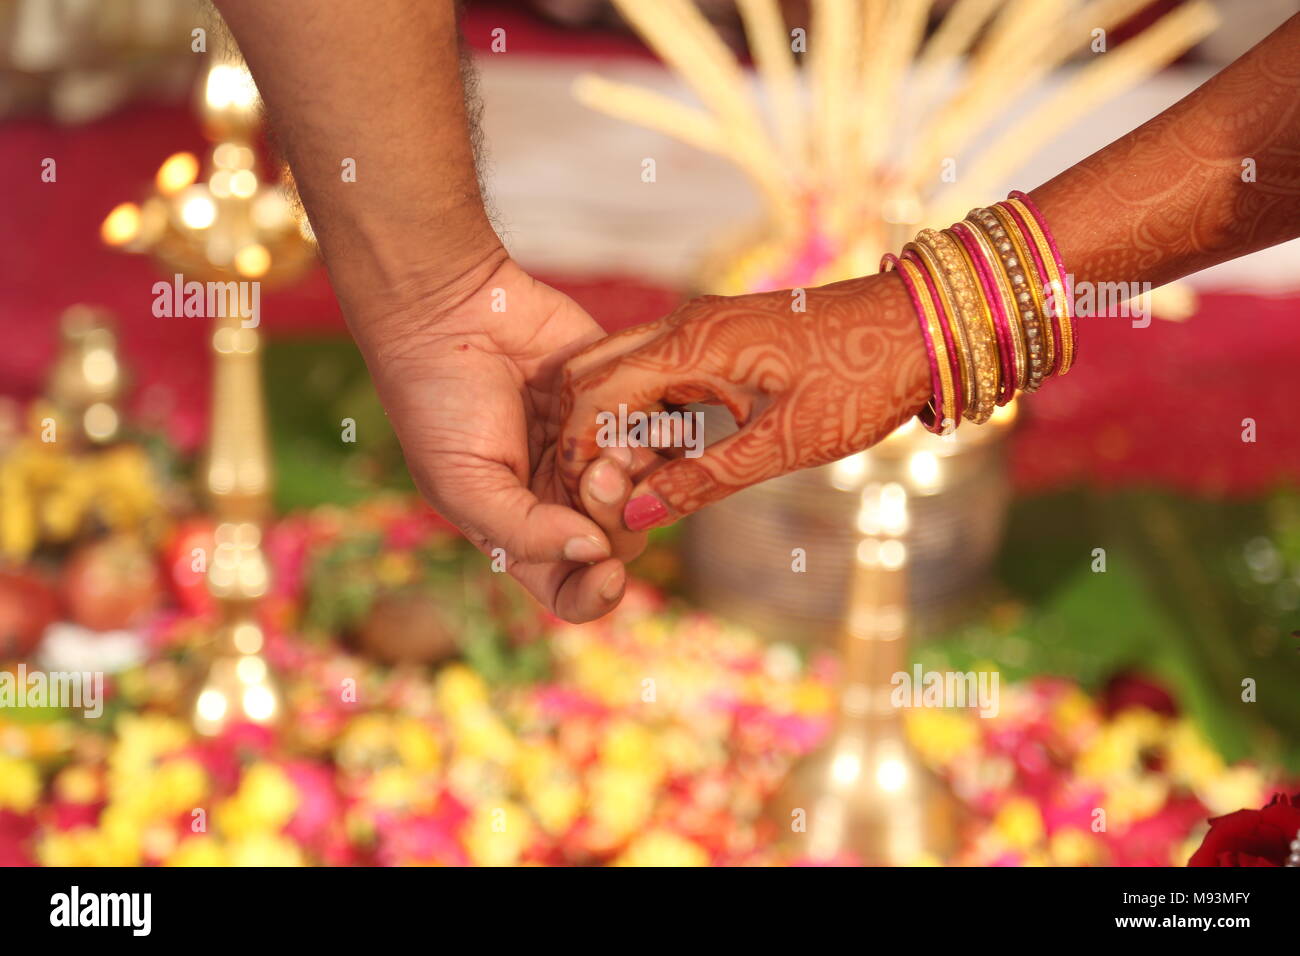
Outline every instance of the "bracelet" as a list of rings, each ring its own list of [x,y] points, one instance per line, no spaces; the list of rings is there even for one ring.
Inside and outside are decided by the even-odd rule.
[[[1011,345],[1011,329],[1006,320],[1006,312],[992,276],[984,262],[979,247],[958,221],[943,232],[951,238],[967,268],[975,279],[975,286],[979,293],[979,306],[984,316],[984,323],[993,333],[993,352],[997,365],[997,384],[993,398],[993,406],[1005,405],[1014,393],[1017,374],[1015,367],[1015,351]]]
[[[957,377],[955,383],[960,413],[953,417],[957,422],[974,403],[975,376],[973,372],[970,345],[965,326],[957,317],[956,298],[944,275],[934,255],[929,248],[916,242],[909,242],[904,246],[903,255],[911,257],[920,264],[923,274],[930,278],[939,298],[942,312],[948,319],[947,326],[952,337],[953,352],[957,361]]]
[[[1049,270],[1050,250],[1040,247],[1033,239],[1029,224],[1029,220],[1023,207],[1019,208],[1005,200],[997,205],[1011,221],[1016,232],[1030,252],[1039,278],[1036,288],[1039,294],[1042,310],[1041,314],[1050,328],[1055,356],[1053,374],[1059,374],[1059,368],[1064,352],[1059,312],[1053,303],[1058,296],[1051,285],[1051,274]]]
[[[1003,265],[1010,276],[1016,299],[1015,306],[1024,328],[1027,342],[1040,344],[1043,353],[1038,376],[1031,390],[1036,390],[1044,379],[1054,374],[1056,362],[1060,352],[1055,340],[1060,340],[1056,323],[1048,322],[1045,329],[1042,320],[1046,315],[1041,274],[1038,270],[1036,255],[1031,246],[1026,244],[1010,213],[998,203],[991,207],[976,212],[993,245],[1002,257]]]
[[[914,252],[905,247],[899,258],[911,262],[925,285],[938,319],[937,325],[944,341],[944,348],[953,390],[951,403],[945,407],[945,414],[942,420],[951,420],[951,427],[946,429],[950,432],[960,420],[964,406],[964,391],[961,367],[962,363],[955,342],[950,319],[951,311],[945,304],[945,299],[941,297],[933,278]]]
[[[1047,358],[1042,347],[1040,312],[1035,309],[1029,282],[1023,270],[1022,261],[1004,234],[1003,239],[1007,251],[995,251],[1011,289],[1010,308],[1014,316],[1026,362],[1026,375],[1018,384],[1023,391],[1036,391],[1043,381]],[[981,234],[992,250],[997,250],[997,241],[991,230],[1003,231],[994,214],[985,209],[971,211],[971,221],[977,224],[975,231]]]
[[[917,243],[928,247],[938,260],[943,274],[954,293],[957,319],[964,327],[970,350],[969,364],[974,374],[973,401],[966,411],[966,419],[980,425],[990,418],[995,407],[1000,383],[997,346],[990,313],[981,294],[978,281],[959,241],[946,230],[923,229],[916,236]]]
[[[930,368],[932,397],[918,416],[930,431],[946,435],[962,418],[977,424],[987,422],[997,407],[1012,401],[1017,391],[1035,392],[1048,377],[1068,373],[1077,351],[1077,325],[1071,309],[1069,276],[1043,215],[1025,193],[1014,191],[1003,202],[971,211],[965,220],[942,230],[921,229],[897,256],[888,253],[881,259],[881,271],[897,271],[907,288],[922,332]]]
[[[957,223],[950,228],[961,240],[984,287],[998,341],[1002,384],[996,404],[1004,405],[1011,400],[1017,388],[1024,388],[1027,376],[1027,367],[1023,336],[1019,334],[1019,326],[1013,327],[1014,304],[1004,278],[995,273],[992,251],[979,241],[981,237],[965,223]]]
[[[921,278],[915,264],[887,253],[881,260],[881,272],[897,270],[909,292],[920,323],[930,365],[933,396],[927,406],[918,415],[924,427],[937,434],[943,434],[955,424],[945,417],[951,407],[953,386],[946,354],[941,354],[943,339],[941,334],[936,336],[938,320],[928,296],[922,296],[919,287]]]
[[[1070,290],[1067,286],[1067,273],[1062,262],[1059,251],[1047,228],[1041,213],[1025,193],[1013,190],[1006,201],[1007,205],[1021,213],[1029,233],[1040,248],[1040,252],[1048,273],[1048,285],[1053,290],[1051,316],[1060,323],[1061,330],[1062,354],[1058,375],[1065,375],[1072,366],[1077,338],[1070,306]]]

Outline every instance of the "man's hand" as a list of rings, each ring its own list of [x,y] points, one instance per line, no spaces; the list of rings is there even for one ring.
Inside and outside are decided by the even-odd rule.
[[[566,296],[530,277],[503,254],[485,262],[460,289],[447,289],[392,314],[357,323],[358,340],[405,453],[409,469],[422,493],[483,552],[504,549],[508,571],[556,614],[575,623],[601,616],[616,605],[626,584],[623,563],[641,553],[645,535],[624,530],[620,513],[632,485],[617,461],[602,457],[585,470],[575,495],[569,494],[556,469],[561,371],[567,358],[605,335],[591,317]]]
[[[509,571],[552,611],[574,622],[598,617],[617,604],[625,580],[622,562],[640,552],[644,539],[621,529],[620,511],[631,484],[614,461],[595,461],[567,493],[554,474],[558,369],[569,355],[603,336],[595,322],[568,298],[533,280],[509,260],[485,214],[477,178],[453,0],[366,0],[215,0],[249,63],[314,229],[346,320],[368,364],[417,484],[432,503],[484,550],[504,549]],[[340,176],[343,160],[354,160],[355,177]]]

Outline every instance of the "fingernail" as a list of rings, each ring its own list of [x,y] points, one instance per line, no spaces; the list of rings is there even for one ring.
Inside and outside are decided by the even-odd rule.
[[[636,497],[629,501],[624,510],[624,521],[629,529],[635,531],[645,530],[663,521],[669,515],[666,507],[656,496],[646,494]]]
[[[594,466],[594,472],[590,478],[592,495],[600,502],[607,505],[612,505],[618,503],[624,494],[625,486],[625,479],[615,463],[611,460],[600,460]]]
[[[625,570],[620,566],[607,577],[599,590],[599,596],[607,603],[616,601],[622,592],[625,582]]]
[[[616,462],[626,470],[630,470],[633,463],[633,457],[630,449],[623,446],[610,446],[602,449],[601,456],[607,458]]]
[[[610,556],[609,548],[594,536],[578,536],[570,539],[565,543],[563,554],[567,560],[578,562],[589,563],[603,560]]]

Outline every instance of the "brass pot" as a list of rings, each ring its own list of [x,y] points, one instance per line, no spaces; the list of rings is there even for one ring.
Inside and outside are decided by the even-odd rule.
[[[940,438],[909,422],[876,447],[829,465],[784,476],[740,492],[692,516],[686,521],[684,554],[687,585],[699,606],[748,626],[768,638],[810,647],[833,647],[844,618],[855,550],[863,532],[856,526],[861,492],[867,482],[900,482],[908,492],[912,518],[906,540],[911,566],[907,597],[915,634],[921,635],[945,628],[977,608],[1002,538],[1010,491],[1006,465],[1006,440],[1016,413],[1010,404],[984,426],[963,425],[951,436]],[[711,443],[736,429],[726,410],[704,406],[706,440]],[[806,570],[798,570],[798,548],[803,552]]]

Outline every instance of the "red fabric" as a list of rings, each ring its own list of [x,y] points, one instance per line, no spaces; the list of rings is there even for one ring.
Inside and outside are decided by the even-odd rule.
[[[1102,485],[1163,486],[1205,495],[1252,493],[1300,476],[1300,297],[1269,298],[1230,294],[1203,295],[1199,314],[1182,323],[1153,320],[1148,328],[1133,328],[1129,318],[1086,318],[1080,328],[1079,361],[1066,376],[1048,381],[1040,392],[1022,402],[1027,419],[1018,433],[1013,456],[1013,473],[1020,488],[1048,488],[1081,481]],[[1246,418],[1255,422],[1255,442],[1242,441]]]

